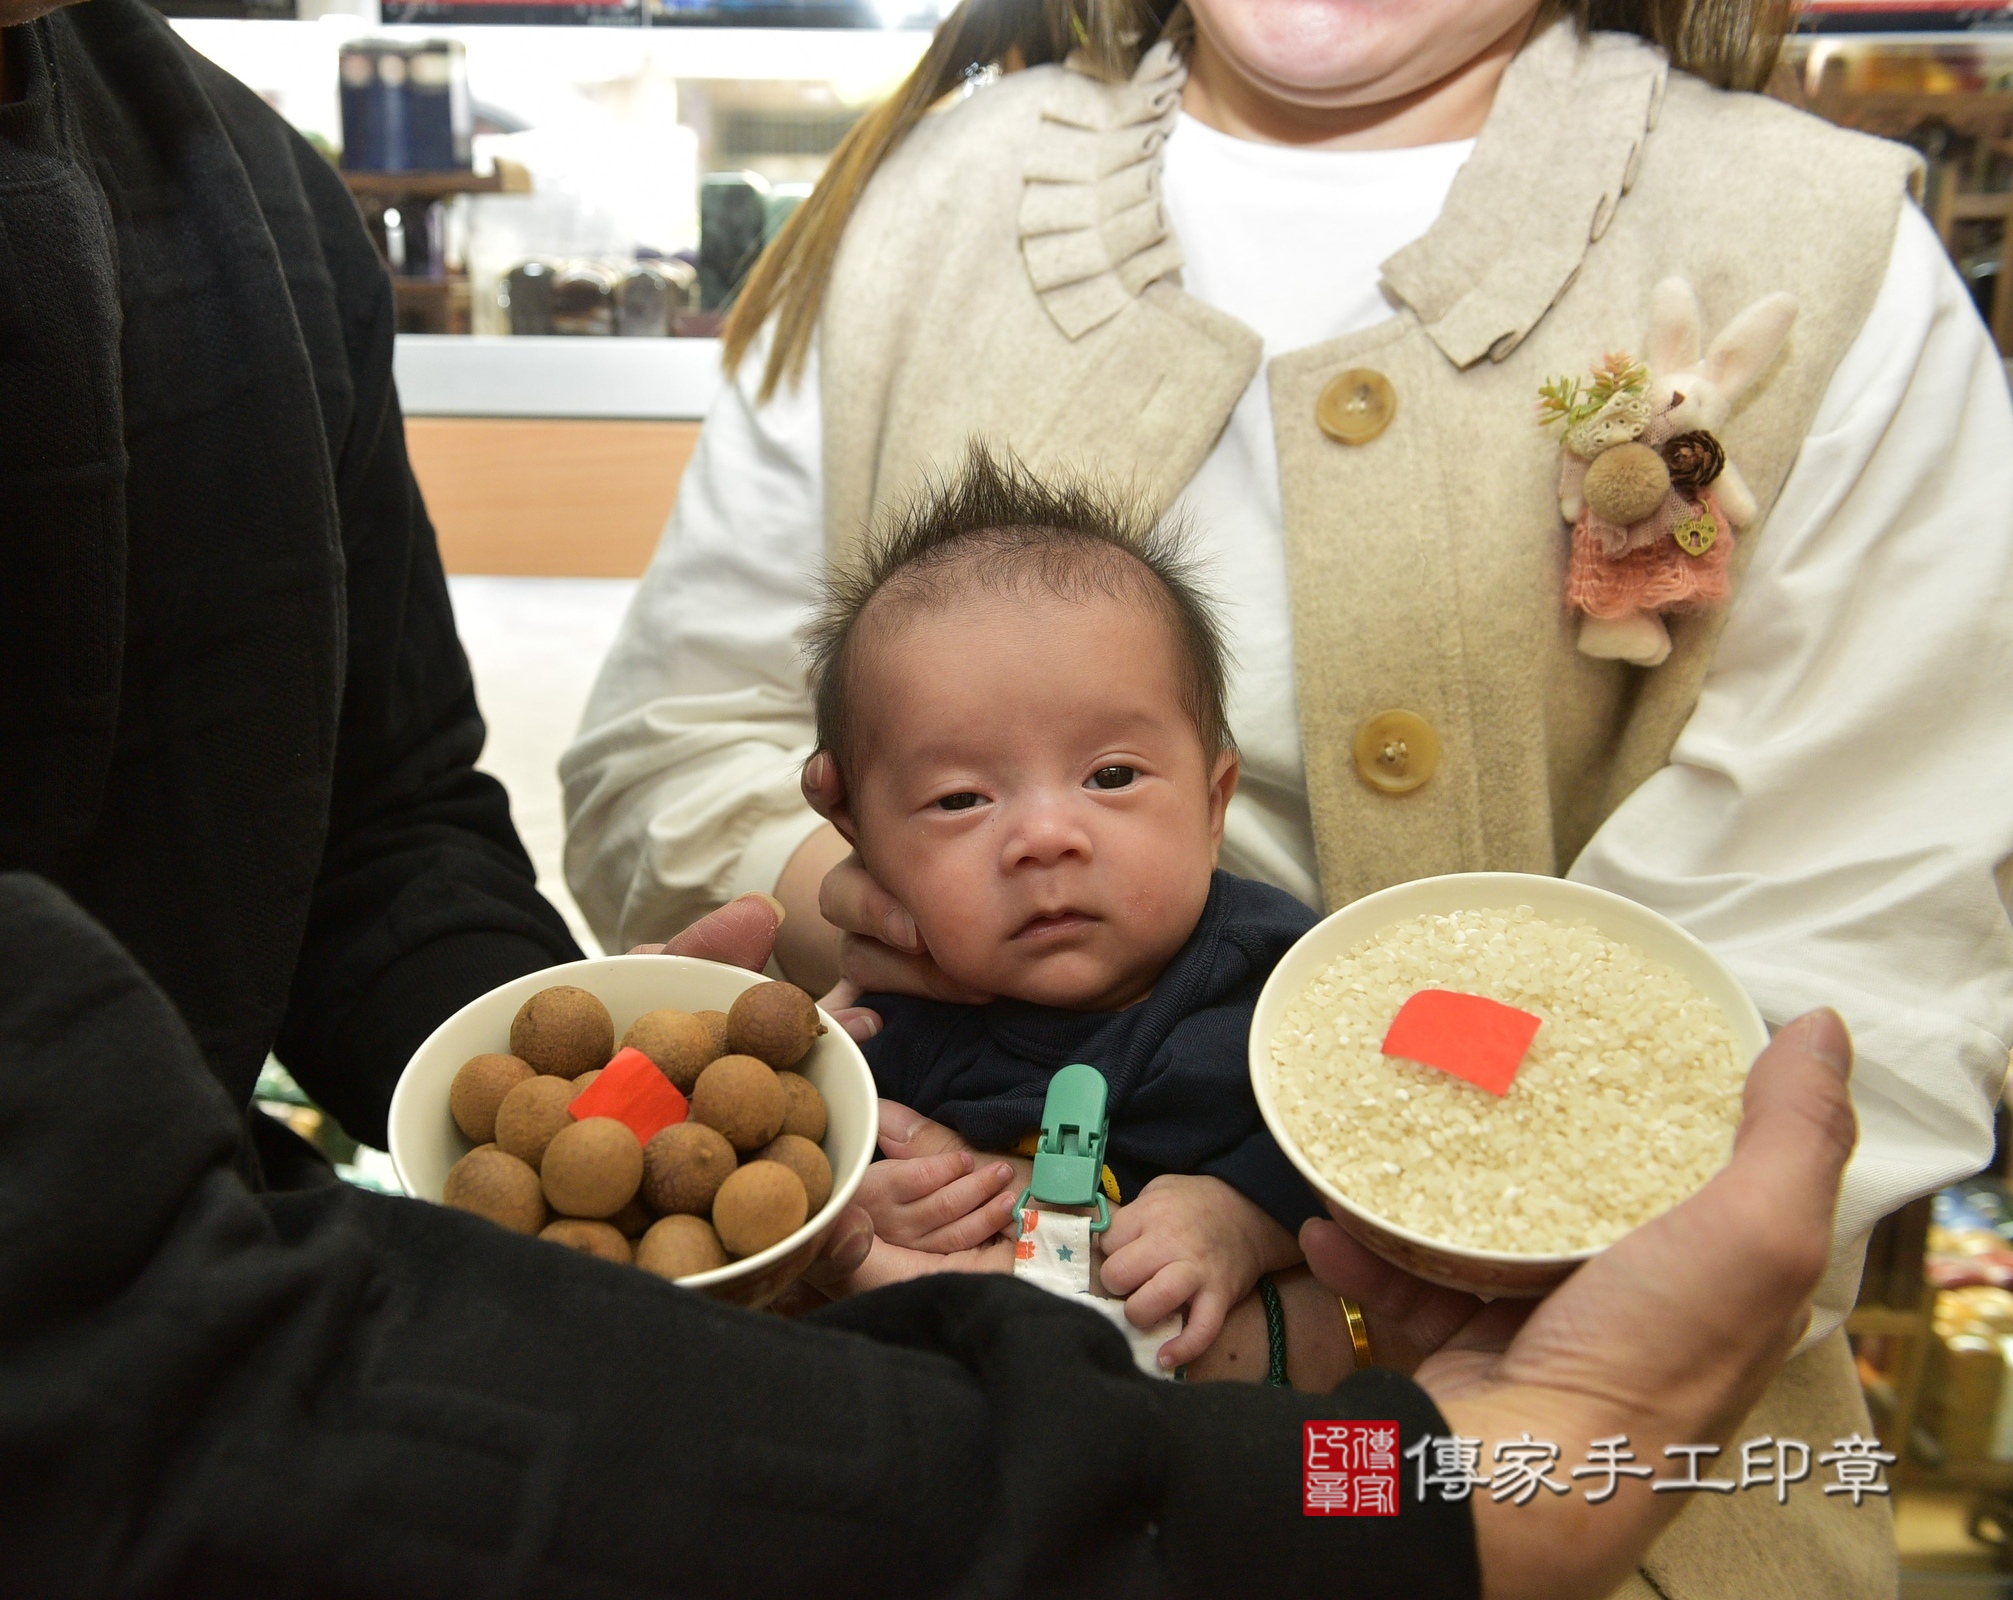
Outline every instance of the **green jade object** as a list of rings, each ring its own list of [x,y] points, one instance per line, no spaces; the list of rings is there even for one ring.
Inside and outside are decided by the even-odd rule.
[[[1109,1225],[1109,1207],[1101,1185],[1108,1137],[1107,1082],[1096,1068],[1079,1062],[1058,1070],[1048,1086],[1030,1184],[1016,1202],[1013,1214],[1018,1232],[1024,1207],[1031,1201],[1048,1206],[1095,1206],[1097,1214],[1091,1232],[1103,1232]]]

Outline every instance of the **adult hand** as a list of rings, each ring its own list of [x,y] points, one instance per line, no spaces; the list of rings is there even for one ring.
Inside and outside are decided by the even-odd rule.
[[[760,972],[767,965],[785,916],[783,905],[772,896],[749,892],[699,920],[667,942],[633,946],[628,954],[668,954],[709,960]],[[856,1042],[864,1043],[880,1030],[879,1014],[853,1004],[859,993],[840,986],[821,998],[820,1004]]]
[[[979,1005],[992,997],[952,980],[936,965],[907,909],[872,878],[855,853],[849,853],[826,873],[819,887],[819,913],[840,932],[840,982],[833,992],[847,1006],[862,993],[882,992]],[[844,805],[843,783],[835,759],[822,751],[805,763],[802,790],[815,811],[829,819]]]
[[[1808,1303],[1826,1263],[1839,1179],[1856,1140],[1848,1089],[1850,1040],[1836,1013],[1820,1010],[1784,1027],[1751,1069],[1732,1161],[1696,1195],[1610,1246],[1536,1307],[1500,1301],[1488,1307],[1373,1271],[1333,1224],[1310,1221],[1301,1236],[1311,1268],[1328,1286],[1379,1308],[1381,1329],[1398,1331],[1397,1358],[1429,1350],[1415,1372],[1457,1434],[1493,1442],[1528,1432],[1571,1453],[1597,1439],[1625,1433],[1638,1461],[1671,1476],[1666,1444],[1727,1442],[1807,1326]],[[1472,1497],[1488,1600],[1597,1600],[1619,1585],[1680,1508],[1681,1496],[1651,1493],[1643,1479],[1632,1479],[1602,1504],[1544,1493],[1523,1506]]]

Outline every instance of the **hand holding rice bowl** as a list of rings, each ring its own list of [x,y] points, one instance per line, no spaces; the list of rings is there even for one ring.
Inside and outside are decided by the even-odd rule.
[[[1542,1294],[1607,1244],[1696,1191],[1729,1157],[1747,1070],[1768,1034],[1752,1003],[1719,961],[1676,925],[1631,901],[1563,880],[1515,874],[1462,874],[1401,885],[1351,904],[1311,929],[1277,966],[1256,1007],[1250,1042],[1254,1093],[1273,1136],[1318,1192],[1338,1204],[1352,1232],[1382,1257],[1429,1281],[1488,1296]],[[1542,1023],[1508,1091],[1499,1098],[1454,1075],[1381,1053],[1384,1035],[1401,1004],[1426,988],[1481,995],[1539,1016]]]

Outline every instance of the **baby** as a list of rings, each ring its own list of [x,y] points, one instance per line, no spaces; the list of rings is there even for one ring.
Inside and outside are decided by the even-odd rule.
[[[1102,1285],[1142,1329],[1185,1307],[1187,1325],[1158,1352],[1167,1369],[1197,1359],[1262,1276],[1300,1261],[1294,1234],[1319,1203],[1264,1129],[1249,1088],[1246,1039],[1258,991],[1279,957],[1316,917],[1286,893],[1215,870],[1226,811],[1240,768],[1224,717],[1224,654],[1218,627],[1175,538],[1084,487],[1051,487],[976,450],[962,476],[916,507],[848,574],[833,579],[809,645],[820,751],[836,761],[844,796],[829,814],[873,877],[906,907],[942,973],[990,1003],[962,1005],[890,995],[864,997],[886,1026],[865,1048],[883,1096],[948,1125],[981,1150],[1012,1151],[1038,1129],[1050,1076],[1078,1060],[1099,1068],[1109,1084],[1107,1165],[1121,1202],[1103,1239]],[[1000,1230],[1023,1175],[884,1160],[861,1192],[883,1238],[945,1252]],[[1003,1237],[973,1266],[1012,1271],[1012,1240]]]

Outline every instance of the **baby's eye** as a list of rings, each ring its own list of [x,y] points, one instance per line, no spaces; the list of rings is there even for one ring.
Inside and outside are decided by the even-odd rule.
[[[979,803],[981,796],[972,792],[962,792],[941,797],[936,803],[943,810],[955,812],[969,809]]]
[[[1129,786],[1136,778],[1136,769],[1130,766],[1114,765],[1100,769],[1093,775],[1092,784],[1102,790],[1116,790]]]

